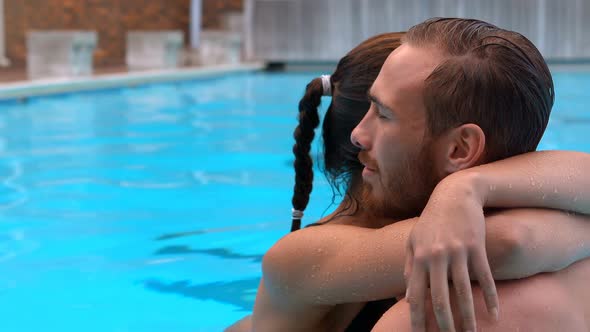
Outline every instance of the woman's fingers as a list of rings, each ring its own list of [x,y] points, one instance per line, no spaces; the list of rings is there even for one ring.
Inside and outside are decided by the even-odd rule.
[[[424,306],[425,300],[425,295],[427,287],[427,278],[425,266],[421,264],[414,264],[409,280],[407,295],[406,299],[410,305],[410,309],[412,329],[413,332],[425,332],[425,310]]]
[[[448,275],[447,276],[449,258],[445,252],[442,251],[434,255],[430,267],[430,283],[433,309],[439,328],[441,332],[455,332],[453,317],[450,304],[449,294]]]
[[[476,332],[476,322],[473,299],[472,291],[467,262],[467,258],[465,252],[460,252],[455,255],[451,268],[451,274],[456,295],[459,309],[461,316],[463,331],[470,332]]]
[[[499,302],[495,284],[486,254],[485,248],[482,250],[477,250],[472,255],[472,268],[475,275],[483,292],[488,312],[494,320],[498,320],[499,312]]]

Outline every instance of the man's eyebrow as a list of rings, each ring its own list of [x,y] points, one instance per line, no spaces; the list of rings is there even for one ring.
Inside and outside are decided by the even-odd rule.
[[[370,88],[367,92],[367,96],[368,100],[374,103],[380,107],[382,109],[392,112],[390,108],[388,107],[373,94],[372,95],[371,90]]]

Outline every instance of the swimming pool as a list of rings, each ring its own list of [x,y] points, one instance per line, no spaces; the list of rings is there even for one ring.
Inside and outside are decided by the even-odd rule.
[[[296,123],[296,106],[305,85],[315,73],[292,73],[272,74],[259,72],[227,75],[194,81],[44,97],[0,103],[0,309],[3,319],[0,325],[2,331],[216,331],[251,312],[260,275],[260,262],[265,250],[289,230],[293,174],[291,163],[292,131]],[[590,73],[556,72],[555,77],[558,97],[549,128],[541,145],[542,149],[571,149],[590,152],[590,116],[584,104],[590,97]],[[329,207],[332,194],[323,178],[317,175],[311,203],[306,215],[307,223],[319,218]]]

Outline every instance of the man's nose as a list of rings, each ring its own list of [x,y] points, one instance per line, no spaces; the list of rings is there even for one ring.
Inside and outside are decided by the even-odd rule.
[[[362,120],[353,130],[350,138],[353,145],[363,150],[367,150],[370,148],[369,144],[370,142],[368,134],[367,125],[367,114]]]

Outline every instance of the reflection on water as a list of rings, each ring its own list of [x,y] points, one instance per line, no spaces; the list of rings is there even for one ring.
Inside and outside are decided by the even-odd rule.
[[[252,262],[258,263],[262,262],[263,255],[245,255],[240,253],[232,252],[231,250],[224,248],[196,249],[193,249],[188,246],[180,245],[173,246],[167,246],[160,249],[155,252],[154,255],[168,255],[191,254],[205,254],[225,259],[241,259],[252,260]]]
[[[218,282],[196,285],[191,285],[190,280],[184,280],[170,283],[166,283],[158,280],[153,279],[143,282],[144,286],[150,290],[165,293],[172,293],[200,300],[212,300],[233,305],[238,307],[242,310],[247,311],[253,308],[257,289],[261,278],[251,278],[249,279],[225,282]]]
[[[23,170],[21,165],[18,161],[13,161],[8,164],[8,169],[4,170],[0,173],[1,182],[0,183],[0,210],[9,209],[24,204],[28,198],[26,188],[19,183],[19,179],[23,174]]]
[[[189,236],[205,234],[207,232],[202,230],[198,230],[196,231],[191,231],[174,233],[166,234],[160,236],[155,239],[157,241],[167,240],[172,239],[183,237],[187,237]]]
[[[254,232],[258,230],[278,230],[286,228],[284,222],[272,222],[270,223],[259,223],[252,225],[242,225],[223,227],[209,228],[205,228],[197,230],[172,233],[163,234],[154,239],[157,241],[161,241],[179,238],[205,234],[225,232],[245,231]]]

